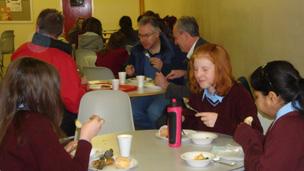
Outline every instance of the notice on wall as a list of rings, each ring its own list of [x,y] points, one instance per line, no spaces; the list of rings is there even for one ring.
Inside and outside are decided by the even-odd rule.
[[[0,23],[23,23],[32,22],[32,0],[0,0]]]
[[[6,0],[6,7],[11,8],[9,9],[13,12],[21,12],[22,10],[22,4],[21,0]]]

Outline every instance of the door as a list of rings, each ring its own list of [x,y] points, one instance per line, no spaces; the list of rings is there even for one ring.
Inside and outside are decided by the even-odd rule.
[[[83,4],[81,0],[62,0],[62,4],[64,19],[64,23],[65,37],[71,28],[72,28],[79,17],[87,18],[92,16],[92,0],[83,0]],[[80,5],[76,6],[72,6],[71,3],[72,2],[80,3]],[[74,3],[74,5],[78,5],[76,4]]]

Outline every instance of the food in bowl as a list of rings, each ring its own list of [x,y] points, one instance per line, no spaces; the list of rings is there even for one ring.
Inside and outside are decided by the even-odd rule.
[[[194,160],[204,160],[209,158],[207,157],[206,157],[201,153],[202,154],[198,154],[198,155],[194,157]]]
[[[214,139],[218,137],[217,134],[209,132],[197,132],[192,134],[191,135],[191,139],[194,144],[202,145],[206,145],[211,143]]]
[[[211,161],[215,156],[213,153],[201,151],[194,151],[192,152],[187,152],[181,155],[181,157],[189,166],[194,167],[206,167]]]

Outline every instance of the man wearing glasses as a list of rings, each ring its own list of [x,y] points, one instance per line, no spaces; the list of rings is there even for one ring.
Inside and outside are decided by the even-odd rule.
[[[140,75],[144,75],[153,79],[154,79],[157,72],[161,72],[163,75],[167,75],[174,69],[185,69],[186,67],[183,62],[187,56],[183,53],[161,32],[159,20],[157,18],[149,16],[144,16],[139,22],[139,27],[138,34],[140,41],[140,43],[132,48],[130,58],[126,67],[126,72],[129,77]],[[170,101],[162,95],[157,96],[151,96],[132,98],[132,106],[134,122],[137,129],[152,129],[156,127],[155,123],[159,117],[162,113],[165,107]],[[183,84],[184,80],[182,77],[177,79],[173,79],[172,82],[179,84]]]

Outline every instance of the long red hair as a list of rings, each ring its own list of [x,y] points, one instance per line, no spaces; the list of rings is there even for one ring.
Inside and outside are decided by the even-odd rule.
[[[195,78],[194,71],[194,61],[197,59],[202,58],[207,56],[207,57],[215,66],[215,78],[214,82],[215,88],[217,94],[223,96],[227,95],[232,86],[234,82],[234,78],[232,74],[232,69],[230,61],[230,58],[227,52],[222,46],[215,44],[207,43],[195,49],[195,50],[190,60],[189,65],[190,69],[189,74],[189,78],[190,88],[191,92],[196,93],[200,93],[202,90],[197,82]]]

